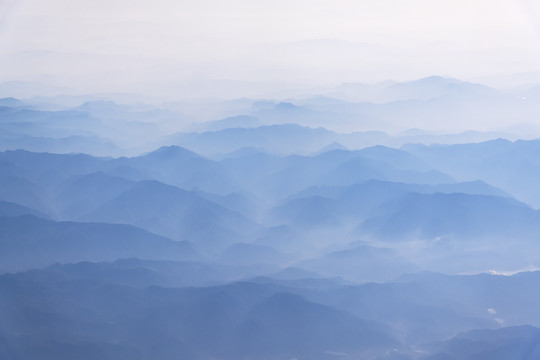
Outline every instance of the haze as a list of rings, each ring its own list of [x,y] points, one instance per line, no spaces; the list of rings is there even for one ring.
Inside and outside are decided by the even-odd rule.
[[[502,87],[512,86],[540,79],[540,6],[532,0],[512,1],[435,1],[425,0],[403,1],[388,0],[376,1],[245,1],[131,1],[5,0],[0,3],[0,82],[23,81],[46,83],[49,87],[34,95],[53,95],[67,92],[50,86],[69,88],[72,93],[119,92],[135,93],[170,99],[209,97],[274,96],[301,92],[308,88],[333,86],[346,82],[377,82],[389,79],[400,81],[411,80],[434,74]]]
[[[540,360],[540,27],[540,5],[532,1],[250,1],[4,1],[0,0],[0,359],[79,360],[247,360],[340,360]]]

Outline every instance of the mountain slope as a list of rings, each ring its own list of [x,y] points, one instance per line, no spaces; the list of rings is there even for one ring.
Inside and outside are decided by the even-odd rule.
[[[13,271],[46,266],[58,262],[99,261],[113,260],[123,257],[133,257],[176,260],[196,260],[198,256],[187,242],[177,242],[128,225],[67,222],[56,222],[29,215],[24,215],[17,217],[0,217],[0,266],[3,271]]]
[[[186,191],[173,186],[163,184],[156,181],[142,181],[137,183],[131,188],[103,204],[82,218],[86,220],[114,223],[130,224],[177,240],[188,240],[197,244],[203,249],[217,251],[227,245],[242,238],[243,234],[249,233],[256,230],[259,226],[237,213],[229,210],[201,197],[194,192]]]

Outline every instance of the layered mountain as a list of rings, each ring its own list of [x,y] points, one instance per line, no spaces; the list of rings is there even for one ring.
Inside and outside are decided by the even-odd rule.
[[[158,149],[147,154],[135,157],[114,159],[107,164],[107,168],[110,173],[135,180],[152,179],[183,188],[191,190],[197,189],[214,193],[225,195],[237,189],[236,185],[228,178],[228,174],[223,170],[221,165],[217,162],[203,157],[187,149],[177,146],[166,146]]]
[[[419,270],[419,266],[413,263],[393,249],[389,248],[360,245],[354,245],[349,248],[337,251],[312,259],[303,261],[295,264],[296,267],[316,272],[323,275],[333,277],[338,276],[348,280],[356,282],[379,281],[389,281],[404,273],[414,272]]]
[[[98,261],[113,260],[124,257],[137,257],[149,259],[192,260],[200,258],[188,242],[174,241],[128,225],[93,223],[63,222],[56,222],[31,215],[0,217],[0,247],[1,267],[2,271],[16,271],[50,265],[57,262]]]
[[[430,344],[425,347],[435,354],[425,359],[447,359],[451,360],[456,359],[497,360],[510,359],[531,360],[540,357],[540,329],[530,326],[521,326],[509,327],[496,330],[474,330],[467,332],[461,333],[446,341]]]
[[[3,339],[0,354],[12,357],[38,357],[46,359],[82,354],[82,358],[114,359],[123,356],[139,359],[188,357],[192,359],[220,358],[225,359],[250,358],[308,357],[314,359],[332,359],[336,353],[357,356],[364,354],[381,354],[400,346],[388,327],[376,322],[362,320],[350,314],[331,307],[311,302],[300,296],[289,293],[278,287],[251,283],[236,283],[219,287],[172,289],[153,287],[138,289],[87,280],[69,279],[59,274],[35,271],[27,273],[0,276],[0,312],[4,320],[0,335]]]
[[[239,240],[258,229],[258,225],[238,213],[234,212],[197,195],[196,193],[183,190],[173,186],[160,183],[156,181],[145,180],[138,182],[119,195],[101,204],[81,218],[87,221],[95,221],[113,223],[129,224],[178,240],[189,240],[208,253],[214,253]]]
[[[371,233],[382,239],[397,240],[405,240],[413,237],[421,239],[430,239],[450,237],[455,239],[490,238],[506,239],[511,238],[535,238],[540,231],[540,213],[524,204],[512,199],[488,195],[478,195],[458,193],[445,194],[441,193],[427,194],[410,193],[406,195],[390,201],[380,206],[374,214],[363,222],[360,227],[361,231]]]
[[[540,149],[540,141],[536,140],[525,141],[521,140],[513,142],[501,139],[479,143],[441,146],[408,145],[404,149],[422,159],[432,167],[451,175],[460,181],[481,180],[498,187],[520,200],[536,207],[540,206],[540,196],[536,188],[540,175],[540,161],[536,155]]]

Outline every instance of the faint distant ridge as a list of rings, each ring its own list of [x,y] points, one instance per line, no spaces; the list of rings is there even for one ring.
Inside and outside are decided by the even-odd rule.
[[[242,148],[249,147],[263,149],[268,152],[273,153],[281,153],[318,151],[321,145],[329,144],[335,141],[337,134],[322,127],[313,128],[292,123],[268,125],[251,128],[229,128],[218,131],[209,131],[201,133],[179,133],[171,135],[166,139],[170,143],[174,143],[192,149],[198,153],[205,155],[221,153],[230,153]]]
[[[246,115],[238,115],[225,118],[221,120],[210,121],[194,125],[188,130],[199,131],[219,131],[224,130],[230,128],[253,128],[258,127],[264,125],[264,124],[261,120],[254,116]]]
[[[73,109],[76,110],[92,112],[134,112],[154,110],[154,107],[149,105],[139,104],[132,104],[128,105],[120,104],[114,101],[110,100],[89,100],[78,106]]]
[[[361,101],[383,103],[408,100],[428,100],[438,98],[445,96],[495,96],[499,91],[483,85],[435,75],[415,80],[404,82],[399,82],[387,81],[374,84],[352,83],[345,83],[338,86],[327,95],[347,100]]]
[[[413,81],[395,84],[387,88],[386,92],[391,97],[408,97],[412,99],[426,100],[446,95],[460,96],[481,95],[495,95],[496,91],[486,86],[460,80],[438,76],[432,76]]]
[[[0,97],[6,97],[27,98],[37,96],[53,96],[63,94],[73,94],[77,91],[66,87],[61,87],[52,85],[42,82],[13,81],[0,82]]]

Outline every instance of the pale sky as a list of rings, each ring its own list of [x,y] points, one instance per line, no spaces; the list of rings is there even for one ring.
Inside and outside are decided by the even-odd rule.
[[[388,79],[409,80],[430,75],[440,75],[469,80],[519,73],[540,72],[540,2],[531,0],[332,0],[261,0],[205,0],[189,1],[155,0],[151,1],[127,0],[0,0],[0,81],[39,81],[58,86],[72,87],[83,92],[110,91],[172,91],[187,92],[190,87],[204,95],[205,89],[215,87],[214,80],[220,80],[224,91],[236,85],[249,88],[248,84],[276,89],[307,86],[330,86],[345,82],[375,82]]]

